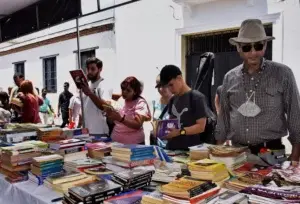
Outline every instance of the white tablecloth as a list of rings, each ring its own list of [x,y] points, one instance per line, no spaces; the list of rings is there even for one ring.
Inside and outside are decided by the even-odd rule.
[[[57,202],[51,202],[52,200],[63,196],[64,195],[59,194],[44,186],[39,186],[36,184],[30,181],[28,181],[12,184],[6,181],[4,175],[0,174],[0,204],[61,204],[61,201]]]

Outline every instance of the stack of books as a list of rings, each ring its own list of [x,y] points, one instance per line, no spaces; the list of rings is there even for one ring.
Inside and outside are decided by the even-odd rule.
[[[124,145],[120,144],[122,145],[113,145],[111,154],[113,158],[114,159],[118,161],[129,163],[133,161],[143,161],[143,162],[155,159],[156,158],[155,153],[153,146],[139,145]]]
[[[105,164],[100,165],[102,166],[97,167],[93,167],[85,169],[84,172],[90,175],[110,175],[114,173],[114,171],[112,169],[108,168],[107,167]]]
[[[88,156],[91,158],[98,159],[102,159],[106,156],[110,156],[111,150],[111,145],[103,142],[100,142],[96,143],[88,143],[87,142],[86,147],[88,151]]]
[[[254,179],[262,181],[265,177],[271,173],[273,168],[269,166],[262,166],[255,164],[246,162],[243,166],[242,166],[234,170],[233,173],[235,175],[238,177],[246,175],[251,175]]]
[[[45,142],[50,142],[57,141],[61,140],[66,139],[65,136],[62,135],[62,131],[63,132],[61,128],[53,127],[48,127],[44,128],[38,128],[38,139]]]
[[[224,182],[224,187],[230,190],[236,191],[240,191],[244,189],[253,185],[261,184],[262,183],[261,180],[259,180],[255,178],[250,174],[248,175],[244,175],[239,177],[235,177],[231,179]]]
[[[30,170],[30,165],[32,162],[32,158],[35,157],[40,156],[41,154],[38,147],[32,144],[27,144],[21,143],[19,144],[14,146],[6,147],[1,148],[1,167],[11,172],[17,172]]]
[[[101,204],[106,200],[112,197],[121,193],[122,191],[122,186],[108,180],[102,180],[98,181],[81,186],[74,187],[69,189],[68,191],[68,195],[65,194],[64,198],[63,203],[80,203],[80,202],[84,204]]]
[[[128,204],[140,204],[143,197],[145,195],[149,194],[150,193],[140,190],[135,190],[137,191],[132,191],[123,193],[108,199],[105,202],[104,200],[104,204],[121,204],[119,203]]]
[[[89,130],[86,128],[78,128],[74,129],[63,129],[62,136],[66,138],[67,139],[81,139],[83,140],[88,139],[90,138],[89,134]]]
[[[228,169],[233,170],[240,167],[241,166],[247,161],[247,156],[245,150],[246,152],[247,148],[239,148],[228,146],[211,146],[210,148],[209,146],[210,152],[210,159],[214,160],[215,161],[224,163],[227,167]]]
[[[152,178],[153,181],[163,183],[168,183],[173,181],[177,179],[180,174],[181,176],[181,165],[177,163],[167,163],[163,162],[159,163],[157,161],[155,172]]]
[[[163,199],[163,195],[162,193],[158,191],[155,191],[153,192],[143,196],[142,199],[141,204],[165,204],[164,200]]]
[[[39,185],[42,185],[45,179],[49,176],[62,173],[63,171],[63,157],[59,155],[53,154],[55,155],[51,155],[36,157],[34,157],[31,166],[31,171],[28,175],[30,180]]]
[[[194,162],[188,164],[188,168],[190,172],[192,177],[203,180],[211,181],[216,182],[221,182],[228,179],[229,178],[229,174],[227,169],[225,165],[222,163],[217,162],[209,159],[205,159]]]
[[[94,168],[102,167],[103,165],[103,163],[99,160],[98,160],[87,158],[81,159],[83,158],[78,158],[80,159],[69,160],[71,161],[65,161],[64,168],[67,171],[72,171],[83,172],[87,169]]]
[[[85,151],[85,147],[86,141],[78,139],[65,139],[67,140],[62,140],[50,143],[49,144],[49,148],[54,151],[56,152],[54,153],[64,156],[65,160],[70,160],[70,158],[77,158],[83,155],[85,158],[87,152]]]
[[[31,140],[36,140],[37,138],[37,131],[29,129],[19,129],[15,128],[17,129],[1,129],[0,131],[1,139],[6,142],[11,143],[17,143],[26,141]]]
[[[69,190],[68,189],[72,187],[84,185],[90,183],[95,182],[97,178],[94,176],[90,176],[80,172],[63,172],[59,174],[52,175],[46,178],[46,180],[44,180],[44,185],[49,188],[61,193],[65,193]]]
[[[179,180],[174,181],[161,187],[161,191],[163,194],[163,200],[167,203],[178,203],[182,204],[197,203],[207,198],[215,195],[220,191],[220,187],[219,187],[214,183],[210,182],[206,182],[196,179],[189,177],[184,177]]]
[[[25,181],[28,179],[27,172],[12,172],[2,168],[0,168],[0,173],[4,175],[5,175],[5,179],[9,182],[11,183],[15,183]]]
[[[222,204],[220,203],[229,204],[248,204],[248,197],[244,194],[240,193],[236,191],[227,190],[219,194],[206,199],[205,200],[203,203],[208,204]]]
[[[111,156],[107,156],[102,159],[102,160],[104,163],[109,164],[126,168],[134,168],[140,166],[144,166],[153,165],[154,163],[154,159],[145,160],[135,161],[125,162],[119,161],[115,159]]]
[[[125,192],[126,191],[135,190],[140,189],[150,184],[152,179],[152,175],[154,174],[154,171],[150,169],[144,168],[136,168],[134,169],[128,170],[123,172],[117,173],[112,176],[112,181],[119,184],[123,186]]]
[[[212,146],[209,144],[199,144],[201,145],[197,145],[195,146],[189,147],[190,155],[190,159],[193,161],[195,161],[203,159],[209,158],[209,151],[208,147]]]

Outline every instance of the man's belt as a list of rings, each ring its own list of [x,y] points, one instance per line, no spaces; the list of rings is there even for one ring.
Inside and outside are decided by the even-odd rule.
[[[258,155],[256,154],[260,153],[261,149],[266,148],[264,149],[277,150],[285,149],[285,147],[282,143],[281,139],[276,139],[274,140],[273,140],[256,145],[250,145],[248,146],[252,154]]]

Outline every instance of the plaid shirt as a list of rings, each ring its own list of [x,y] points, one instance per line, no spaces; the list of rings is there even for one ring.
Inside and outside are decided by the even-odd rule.
[[[228,139],[232,140],[233,144],[244,145],[256,145],[268,141],[281,138],[289,134],[289,139],[292,144],[300,143],[300,102],[299,93],[295,79],[292,70],[285,65],[270,61],[264,60],[264,68],[260,74],[258,73],[251,75],[246,72],[243,78],[243,65],[240,65],[229,72],[225,76],[220,101],[221,105],[221,109],[216,130],[216,140],[224,140]],[[255,90],[255,103],[261,108],[261,112],[255,117],[246,117],[238,112],[238,108],[247,101],[246,94],[246,90],[249,96]],[[259,78],[259,82],[256,89],[254,88]]]

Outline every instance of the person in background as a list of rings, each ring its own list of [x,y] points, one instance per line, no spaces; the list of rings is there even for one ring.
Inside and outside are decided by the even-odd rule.
[[[82,84],[81,88],[84,94],[83,98],[83,102],[85,119],[85,127],[89,129],[90,135],[95,137],[96,140],[100,140],[109,136],[109,128],[107,123],[103,105],[110,104],[112,91],[105,82],[105,80],[101,77],[101,73],[103,69],[103,62],[96,57],[92,57],[86,61],[87,71],[87,77],[90,82],[89,84]]]
[[[219,86],[216,91],[215,100],[215,107],[217,115],[219,115],[220,109],[220,97],[222,89],[222,86]]]
[[[11,114],[9,110],[10,110],[9,101],[9,95],[5,92],[1,91],[3,92],[0,92],[0,122],[3,123],[3,122],[6,123],[10,122]]]
[[[27,80],[26,80],[22,82],[20,86],[20,90],[17,96],[18,99],[19,97],[23,104],[21,122],[24,123],[35,123],[33,124],[41,123],[41,121],[39,115],[39,106],[43,104],[43,100],[37,95],[34,93],[34,89],[31,81]]]
[[[47,97],[47,92],[46,88],[43,88],[42,91],[42,95],[43,103],[39,108],[40,117],[42,121],[42,123],[46,125],[49,124],[49,117],[51,114],[51,112],[53,116],[54,114],[55,116],[54,111],[50,103],[50,101]]]
[[[36,89],[38,95],[40,95],[40,92],[39,88],[36,87],[35,89]]]
[[[162,86],[160,82],[160,75],[158,75],[156,79],[156,87],[155,87],[158,91],[160,95],[160,97],[158,100],[154,100],[152,101],[153,105],[153,120],[158,120],[163,111],[166,107],[172,97],[172,93],[170,91],[167,86]],[[166,112],[161,119],[168,119],[169,117],[168,113]]]
[[[212,111],[208,107],[206,98],[203,94],[196,90],[192,90],[186,83],[183,78],[181,70],[177,67],[173,65],[167,65],[163,67],[160,73],[160,81],[162,86],[168,86],[169,89],[174,96],[173,96],[168,105],[168,111],[171,118],[177,118],[179,122],[179,129],[171,129],[169,133],[164,139],[168,139],[167,148],[173,150],[188,150],[189,147],[203,143],[203,142],[212,141],[214,140],[213,135],[206,131],[206,127],[212,123],[215,116]]]
[[[80,123],[81,115],[81,101],[79,91],[78,89],[76,96],[75,94],[70,100],[69,111],[69,118],[70,124],[74,124],[75,129],[76,128],[81,126],[81,121]]]
[[[15,85],[16,86],[12,88],[10,95],[9,102],[11,103],[14,98],[16,98],[20,90],[20,86],[21,84],[25,79],[24,75],[20,73],[15,73],[17,74],[14,74],[13,78]],[[11,122],[21,122],[21,113],[15,110],[13,110],[12,113],[12,118]],[[35,95],[39,95],[36,89],[34,89],[34,93]]]
[[[112,132],[112,137],[111,135],[113,141],[125,144],[144,144],[145,140],[145,136],[143,126],[143,122],[151,120],[151,113],[148,105],[145,99],[141,96],[142,90],[142,86],[139,80],[134,77],[127,77],[121,84],[122,96],[125,100],[125,104],[123,108],[119,111],[108,108],[106,109],[107,113],[107,117],[115,122],[115,126]]]
[[[13,87],[8,87],[8,96],[10,97]]]
[[[15,73],[17,74],[14,74],[13,78],[15,85],[16,86],[12,88],[9,101],[10,101],[17,96],[21,84],[25,79],[24,75],[19,73]]]
[[[64,85],[64,91],[59,95],[58,108],[57,112],[58,111],[57,115],[59,118],[61,114],[62,116],[62,121],[61,128],[64,128],[69,122],[69,108],[70,100],[73,96],[73,95],[70,91],[69,93],[69,88],[70,86],[68,82],[65,82]]]

